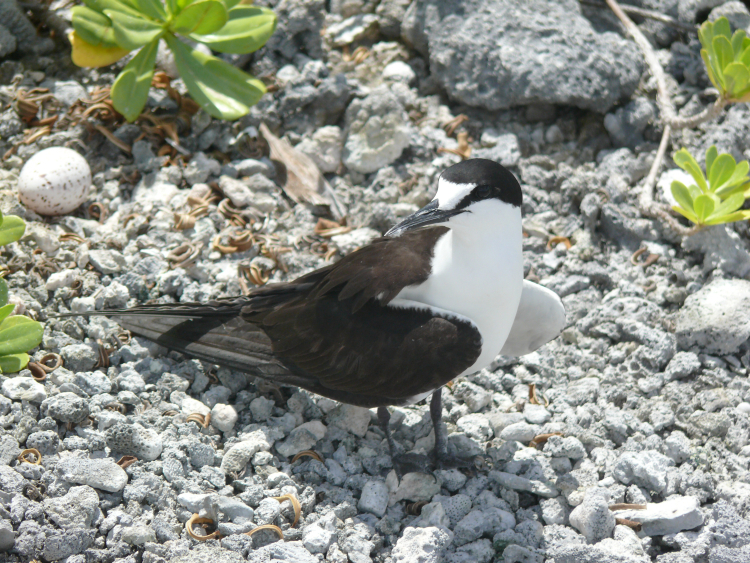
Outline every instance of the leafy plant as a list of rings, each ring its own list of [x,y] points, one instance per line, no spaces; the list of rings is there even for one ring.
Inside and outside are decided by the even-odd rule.
[[[133,50],[140,49],[117,77],[111,91],[114,108],[130,121],[134,121],[141,113],[146,103],[153,75],[159,41],[163,38],[173,54],[178,71],[192,97],[213,117],[230,120],[244,116],[266,91],[261,81],[218,58],[193,48],[180,37],[202,44],[217,52],[233,54],[247,54],[261,48],[275,31],[276,15],[269,9],[243,4],[237,0],[119,0],[84,0],[85,5],[72,8],[73,31],[71,37],[73,63],[83,67],[104,66],[115,62]]]
[[[699,226],[714,225],[750,219],[750,210],[740,210],[744,203],[750,196],[750,179],[748,175],[750,164],[746,161],[736,162],[730,154],[719,154],[715,146],[711,146],[706,153],[706,170],[705,174],[693,156],[684,148],[675,153],[673,159],[678,166],[690,174],[696,183],[688,186],[678,181],[673,181],[671,187],[672,195],[679,205],[673,206],[674,210]]]
[[[719,90],[721,97],[730,102],[750,102],[750,38],[746,37],[746,32],[740,28],[732,34],[729,22],[724,16],[713,22],[705,21],[699,31],[699,36],[702,46],[701,55],[705,64],[709,78],[715,87]]]
[[[8,286],[4,279],[0,277],[0,373],[13,373],[25,368],[29,361],[27,352],[41,343],[43,332],[43,327],[40,323],[22,315],[11,315],[15,305],[8,303]],[[0,246],[19,240],[25,232],[25,223],[21,218],[13,215],[3,216],[0,212]]]

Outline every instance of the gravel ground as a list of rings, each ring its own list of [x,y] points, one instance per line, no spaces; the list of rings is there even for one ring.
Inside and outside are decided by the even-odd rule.
[[[0,154],[0,209],[28,220],[27,237],[0,250],[14,304],[46,325],[35,359],[58,352],[65,363],[37,383],[28,371],[0,376],[0,561],[125,562],[129,563],[269,561],[353,563],[543,563],[738,563],[750,561],[750,285],[750,233],[746,223],[713,228],[683,241],[636,210],[639,183],[649,170],[660,134],[654,86],[637,51],[606,10],[564,1],[283,0],[275,4],[280,26],[269,44],[251,59],[234,60],[276,86],[246,117],[232,124],[182,112],[166,90],[152,89],[148,108],[162,120],[123,124],[100,110],[83,119],[81,99],[112,83],[114,70],[77,70],[63,52],[23,43],[0,64]],[[505,359],[444,389],[444,414],[452,453],[477,457],[477,469],[407,475],[397,483],[375,413],[208,365],[127,335],[108,318],[51,318],[51,313],[120,307],[150,300],[167,303],[236,295],[254,284],[292,279],[353,251],[431,199],[439,172],[458,161],[467,141],[473,156],[491,158],[509,167],[524,185],[524,275],[560,293],[569,323],[561,336],[528,357]],[[87,157],[95,186],[77,213],[46,220],[19,204],[15,190],[21,167],[36,151],[66,145]],[[347,223],[320,221],[329,209],[293,202],[257,134],[262,123],[315,160],[345,212]],[[687,115],[711,103],[696,36],[646,19],[639,25],[658,48],[677,107]],[[750,157],[750,110],[737,104],[716,122],[677,135],[673,143],[701,154],[713,143],[739,160]],[[739,26],[750,24],[750,14],[741,2],[646,0],[635,3],[690,23],[704,19],[709,5]],[[394,438],[406,451],[427,452],[434,442],[427,405],[393,409]],[[36,87],[50,89],[37,117],[62,116],[49,132],[28,127],[10,101]],[[41,453],[41,464],[18,462],[17,455],[32,447]],[[166,121],[179,133],[179,152],[166,142]],[[192,537],[185,526],[194,515],[212,520],[205,530],[195,523]],[[676,167],[668,158],[657,198]],[[93,127],[111,130],[119,147]],[[0,2],[0,24],[9,11]],[[159,64],[169,73],[168,55]]]

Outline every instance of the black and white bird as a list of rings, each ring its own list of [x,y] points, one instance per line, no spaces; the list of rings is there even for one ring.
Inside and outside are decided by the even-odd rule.
[[[427,205],[392,228],[385,235],[330,265],[291,281],[255,289],[247,296],[196,303],[140,305],[129,309],[85,312],[87,315],[115,315],[124,328],[174,350],[281,384],[297,386],[337,401],[377,409],[396,466],[395,446],[388,428],[388,406],[412,404],[432,394],[430,411],[435,431],[435,465],[450,466],[445,429],[441,423],[441,387],[453,379],[479,371],[501,354],[512,356],[528,354],[557,336],[565,325],[565,311],[557,294],[523,279],[521,210],[522,190],[511,172],[491,160],[471,159],[447,168],[439,177],[436,197]]]

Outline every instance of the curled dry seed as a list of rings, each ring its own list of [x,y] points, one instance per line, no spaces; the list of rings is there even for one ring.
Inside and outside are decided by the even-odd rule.
[[[18,462],[23,464],[23,462],[35,465],[40,465],[42,458],[41,453],[37,449],[31,448],[22,451],[17,457]],[[33,461],[27,458],[31,455],[35,456]]]
[[[555,436],[563,436],[562,432],[553,432],[551,433],[547,433],[538,435],[532,439],[529,443],[529,447],[535,448],[539,445],[544,444],[550,437]]]
[[[120,458],[116,463],[119,466],[124,469],[128,467],[137,461],[138,461],[138,457],[131,455],[127,455]]]
[[[111,402],[105,406],[105,409],[116,412],[118,412],[124,415],[126,412],[126,408],[124,404],[117,402]]]
[[[539,400],[539,395],[535,384],[529,384],[529,403],[539,405],[544,405],[545,407],[549,405],[549,401],[542,395],[543,402]]]
[[[202,244],[185,243],[170,251],[167,255],[167,259],[172,263],[172,268],[186,267],[194,263],[195,260],[198,256],[202,247]]]
[[[110,348],[105,346],[101,339],[97,339],[98,351],[98,360],[95,368],[108,368],[110,364],[109,357],[113,350]]]
[[[321,217],[316,224],[314,231],[315,234],[324,238],[330,238],[336,235],[346,233],[351,231],[351,227],[345,225],[345,223],[340,224],[334,221],[326,219]]]
[[[459,126],[465,122],[469,121],[469,118],[465,114],[461,114],[443,124],[442,127],[445,131],[448,137],[452,136],[455,131]]]
[[[88,208],[88,212],[90,216],[99,221],[99,223],[103,223],[106,218],[107,214],[107,209],[102,203],[98,202],[93,202]]]
[[[75,233],[69,232],[71,233],[62,233],[58,238],[60,242],[69,242],[67,241],[74,242],[80,244],[87,242],[83,237]]]
[[[572,246],[572,244],[568,237],[558,236],[552,236],[548,241],[546,248],[549,251],[553,249],[556,245],[561,243],[565,245],[566,249],[570,249]]]
[[[132,335],[130,331],[128,330],[123,330],[117,334],[116,337],[121,343],[123,345],[129,345],[132,339]]]
[[[426,501],[420,501],[416,502],[410,503],[406,505],[406,513],[409,515],[419,516],[421,513],[424,506],[429,503]]]
[[[658,254],[649,254],[642,264],[644,268],[644,269],[653,264],[659,259],[660,255]]]
[[[302,457],[308,456],[313,458],[320,462],[324,462],[323,461],[322,457],[316,452],[312,450],[307,450],[297,453],[293,458],[291,463],[294,463]]]
[[[192,421],[197,423],[204,428],[206,428],[209,426],[211,418],[211,414],[209,413],[205,416],[199,413],[192,413],[186,418],[186,422],[190,422]]]
[[[174,410],[167,410],[163,412],[162,411],[162,416],[174,416],[178,414],[178,411]]]
[[[32,483],[27,483],[22,490],[22,494],[26,497],[33,501],[41,500],[43,493],[36,487]],[[44,486],[40,482],[40,486]]]
[[[60,354],[54,353],[48,353],[40,359],[39,364],[43,370],[47,373],[51,373],[58,368],[63,366],[63,360]],[[49,364],[53,361],[52,365]]]
[[[234,246],[222,245],[221,240],[222,234],[217,234],[212,240],[212,248],[218,251],[223,254],[229,254],[237,252],[238,248]]]
[[[290,494],[286,494],[278,497],[271,497],[281,503],[286,500],[290,501],[294,509],[295,517],[291,527],[295,527],[298,522],[301,515],[301,507],[298,499],[294,496]]]
[[[244,230],[236,233],[229,236],[229,245],[237,248],[237,252],[242,252],[248,250],[253,246],[255,242],[254,237],[252,232],[248,230]]]
[[[622,518],[615,518],[615,522],[620,525],[624,525],[631,528],[636,532],[640,532],[642,528],[642,524],[641,523]]]
[[[186,230],[195,227],[196,217],[191,214],[178,213],[174,213],[175,229],[180,230]]]
[[[643,504],[618,503],[617,504],[613,504],[609,506],[610,511],[627,510],[643,510],[647,509],[647,505]]]
[[[46,380],[47,373],[39,363],[35,362],[28,362],[27,368],[31,373],[34,380],[38,382],[42,382]]]
[[[284,540],[284,535],[281,529],[277,526],[270,524],[266,524],[257,527],[245,533],[245,535],[250,536],[250,537],[259,531],[264,530],[272,530],[277,533],[280,539]]]
[[[202,536],[195,534],[193,530],[193,525],[197,524],[202,525],[213,525],[214,521],[208,518],[201,518],[198,514],[194,514],[186,523],[185,528],[188,534],[194,539],[200,541],[206,541],[212,539],[217,539],[222,537],[220,532],[217,530],[208,535]],[[205,526],[204,527],[205,532]]]
[[[89,415],[86,419],[80,423],[79,422],[79,427],[82,428],[86,428],[94,425],[96,421],[93,416]]]
[[[638,265],[638,258],[643,254],[649,250],[645,247],[641,247],[632,254],[630,260],[631,264],[636,265]]]

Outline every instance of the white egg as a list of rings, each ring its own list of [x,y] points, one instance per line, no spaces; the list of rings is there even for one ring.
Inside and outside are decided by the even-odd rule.
[[[53,147],[41,150],[27,161],[20,173],[18,184],[18,193],[20,201],[30,209],[41,215],[62,215],[72,212],[86,200],[92,181],[90,168],[85,158],[74,150],[62,147]]]

